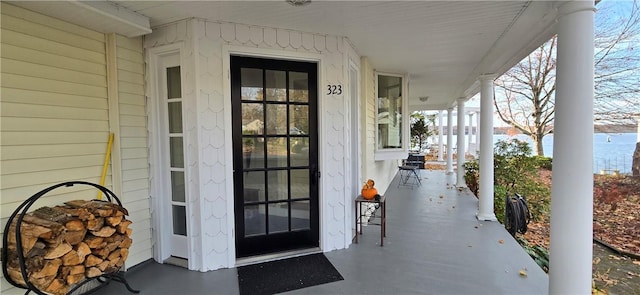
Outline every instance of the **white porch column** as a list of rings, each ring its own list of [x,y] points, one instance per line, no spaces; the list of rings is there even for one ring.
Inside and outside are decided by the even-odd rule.
[[[443,155],[444,151],[443,150],[444,146],[443,141],[443,120],[442,115],[443,117],[443,111],[439,109],[438,114],[438,161],[443,161]]]
[[[464,111],[465,97],[457,98],[457,178],[456,187],[467,187],[465,183],[464,177],[465,149],[465,120]]]
[[[489,221],[497,221],[494,211],[494,162],[493,139],[493,114],[494,106],[493,102],[494,98],[494,75],[483,75],[479,78],[481,86],[481,91],[480,128],[480,132],[479,175],[479,211],[476,217],[480,220]]]
[[[473,155],[472,146],[473,125],[473,121],[472,120],[474,112],[469,112],[468,114],[469,120],[468,129],[469,129],[468,133],[467,152],[468,154]]]
[[[557,61],[553,161],[550,243],[549,294],[590,294],[592,278],[593,168],[593,141],[594,65],[594,1],[570,1],[559,8],[557,28]]]
[[[640,142],[640,116],[634,118],[637,120],[638,127],[637,125],[637,142]]]
[[[476,115],[476,132],[475,137],[476,147],[475,154],[478,155],[480,150],[480,136],[481,130],[480,126],[481,118],[480,120],[481,114],[481,112],[477,112]]]
[[[452,138],[453,134],[453,107],[451,107],[447,109],[448,113],[447,114],[447,153],[446,151],[447,159],[447,165],[446,163],[447,170],[446,174],[452,174],[453,172],[453,142]]]

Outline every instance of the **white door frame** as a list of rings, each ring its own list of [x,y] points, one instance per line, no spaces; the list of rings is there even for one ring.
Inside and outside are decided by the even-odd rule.
[[[223,71],[226,75],[224,86],[224,96],[225,122],[225,126],[232,126],[231,99],[230,60],[231,55],[238,55],[262,58],[281,59],[297,61],[317,62],[318,96],[317,114],[318,122],[318,142],[323,143],[323,127],[322,123],[323,103],[324,92],[320,90],[324,80],[323,61],[323,55],[312,53],[287,51],[231,45],[223,45],[222,51],[223,61]],[[234,197],[231,197],[227,199],[227,225],[228,231],[234,233],[228,241],[230,261],[236,261],[235,248],[235,216]],[[324,207],[327,206],[323,197],[323,179],[321,176],[318,186],[319,218],[319,232],[320,238],[319,245],[321,249],[324,249],[323,242],[327,240],[325,229],[323,225],[323,212],[326,212]],[[231,144],[227,144],[225,151],[225,165],[227,168],[226,175],[230,175],[231,180],[226,182],[226,191],[230,192],[231,196],[235,196],[235,191],[233,188],[233,151]],[[318,150],[318,169],[322,172],[323,162],[323,147],[319,143]],[[231,132],[225,132],[225,142],[232,143],[232,138]]]
[[[170,196],[170,173],[164,168],[169,166],[168,146],[164,141],[166,139],[162,135],[168,132],[168,121],[164,120],[163,111],[168,106],[163,106],[159,97],[165,90],[161,88],[166,83],[161,83],[162,79],[160,71],[164,69],[163,64],[163,59],[177,56],[180,66],[184,65],[183,58],[181,54],[183,45],[181,41],[173,44],[147,49],[148,95],[147,104],[149,108],[148,115],[149,146],[150,160],[150,186],[152,227],[153,255],[155,261],[162,263],[172,255],[172,218],[171,206],[167,206],[166,196]],[[190,260],[191,246],[188,237],[186,241],[185,257]],[[187,234],[192,231],[189,219],[191,209],[187,205]],[[185,185],[185,200],[188,205],[188,186]],[[185,169],[185,180],[189,178],[187,169]],[[183,115],[183,128],[186,128]],[[182,85],[184,86],[184,79]]]
[[[347,171],[351,181],[351,191],[346,192],[349,194],[348,200],[354,200],[360,191],[360,186],[362,183],[362,171],[361,162],[362,148],[361,113],[360,109],[361,105],[360,94],[360,68],[353,60],[349,59],[347,71],[349,103],[347,115],[349,113],[348,123],[350,121],[349,132],[346,132],[346,140],[349,144],[350,166]],[[353,220],[354,202],[348,202],[345,206],[345,216],[347,221]],[[345,231],[351,237],[356,233],[351,222],[345,222]],[[354,70],[356,80],[354,85],[351,74]],[[351,244],[351,240],[347,240],[345,245]]]

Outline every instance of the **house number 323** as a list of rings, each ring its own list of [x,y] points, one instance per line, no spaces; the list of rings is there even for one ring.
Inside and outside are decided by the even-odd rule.
[[[325,94],[330,95],[341,95],[342,93],[342,85],[327,85],[327,90],[329,91]]]

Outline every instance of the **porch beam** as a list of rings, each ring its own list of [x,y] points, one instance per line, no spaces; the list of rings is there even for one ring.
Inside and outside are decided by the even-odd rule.
[[[453,145],[452,139],[453,133],[453,107],[449,107],[447,110],[447,154],[446,152],[447,158],[447,162],[446,166],[447,166],[446,174],[453,174],[453,149],[452,145]]]
[[[569,1],[559,8],[559,17],[557,27],[558,45],[557,52],[556,89],[553,155],[553,163],[550,242],[550,277],[549,294],[590,294],[592,278],[593,196],[593,140],[594,66],[594,15],[595,9],[593,1]]]
[[[476,218],[485,221],[497,221],[494,211],[494,162],[493,139],[494,82],[495,76],[489,74],[480,76],[479,80],[481,85],[481,109],[479,114],[485,114],[480,116],[480,143],[479,168],[479,211]]]
[[[464,178],[465,149],[465,116],[464,112],[465,106],[465,102],[466,98],[462,97],[457,99],[457,179],[456,186],[460,188],[467,187]]]

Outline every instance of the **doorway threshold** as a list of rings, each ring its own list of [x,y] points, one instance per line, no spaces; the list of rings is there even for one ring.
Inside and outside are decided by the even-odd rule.
[[[236,259],[236,267],[260,263],[289,258],[311,254],[322,253],[321,249],[318,246],[313,248],[309,248],[293,250],[280,252],[254,256],[239,258]]]
[[[164,260],[163,262],[164,264],[168,264],[180,267],[187,268],[188,270],[188,260],[186,259],[174,256],[170,256],[170,257]]]

